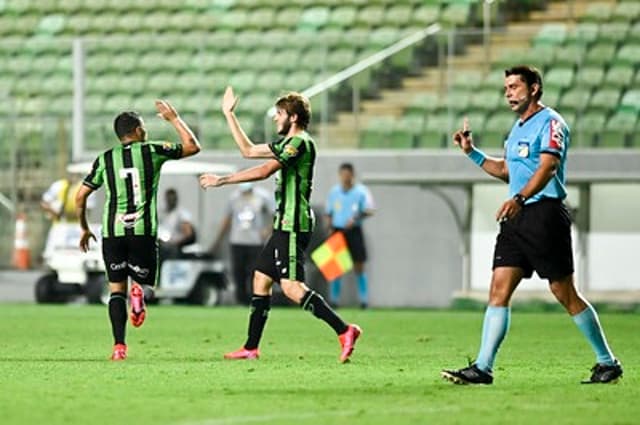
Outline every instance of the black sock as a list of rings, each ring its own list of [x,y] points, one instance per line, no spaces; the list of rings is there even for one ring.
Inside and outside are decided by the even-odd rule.
[[[270,304],[271,296],[255,295],[255,293],[252,297],[250,305],[251,309],[248,332],[248,338],[244,346],[245,349],[256,349],[258,346],[267,320],[270,309]]]
[[[108,307],[114,341],[115,344],[125,344],[125,332],[127,317],[126,294],[121,292],[113,292],[110,297]]]
[[[324,298],[313,291],[307,291],[303,297],[301,303],[301,307],[305,310],[309,311],[318,318],[324,321],[333,328],[335,332],[339,335],[347,331],[348,326],[327,303]]]

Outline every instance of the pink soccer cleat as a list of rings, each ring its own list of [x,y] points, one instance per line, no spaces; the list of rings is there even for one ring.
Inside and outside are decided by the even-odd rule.
[[[348,325],[348,329],[343,334],[339,335],[339,339],[342,349],[340,357],[340,362],[343,363],[347,362],[354,350],[355,344],[362,332],[361,328],[358,325],[352,324]]]
[[[233,352],[227,353],[224,356],[225,359],[234,360],[254,360],[258,359],[260,354],[258,349],[247,349],[243,347]]]
[[[144,298],[144,292],[142,287],[138,284],[134,283],[131,288],[130,293],[130,301],[131,307],[130,318],[131,324],[135,327],[140,327],[144,322],[146,316],[146,312]]]
[[[127,346],[124,344],[116,344],[115,346],[114,344],[113,352],[111,356],[111,360],[114,361],[121,361],[126,359],[127,357]]]

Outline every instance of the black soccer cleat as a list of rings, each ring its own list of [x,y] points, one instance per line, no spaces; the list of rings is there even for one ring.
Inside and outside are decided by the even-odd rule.
[[[591,369],[592,375],[588,380],[581,381],[582,384],[596,384],[617,383],[619,379],[623,374],[623,370],[621,365],[619,361],[616,359],[614,365],[607,365],[598,363],[594,365]]]
[[[493,377],[491,371],[486,372],[479,369],[475,364],[471,364],[468,367],[457,370],[442,370],[441,375],[443,378],[455,384],[463,385],[470,384],[482,384],[489,385],[493,383]]]

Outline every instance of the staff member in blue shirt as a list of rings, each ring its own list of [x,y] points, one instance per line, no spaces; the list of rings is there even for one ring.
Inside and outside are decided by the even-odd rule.
[[[339,177],[340,183],[335,185],[329,193],[326,206],[326,213],[327,223],[332,233],[338,231],[343,232],[353,261],[357,284],[359,301],[362,308],[368,308],[368,280],[364,269],[364,265],[367,259],[367,252],[362,229],[363,219],[373,214],[374,209],[373,200],[369,190],[362,184],[355,182],[354,166],[350,163],[342,163],[339,168]],[[342,280],[339,278],[330,283],[330,301],[336,307],[339,303]]]
[[[509,184],[509,198],[499,208],[496,215],[500,228],[495,247],[488,306],[485,313],[480,351],[474,363],[463,369],[441,371],[444,378],[457,384],[491,384],[493,380],[492,369],[497,352],[508,330],[510,319],[510,300],[514,291],[523,278],[530,278],[534,269],[542,279],[548,279],[550,290],[571,316],[594,350],[597,360],[590,378],[582,383],[607,383],[617,381],[622,375],[622,367],[609,348],[596,311],[577,290],[575,285],[571,233],[571,218],[563,202],[566,195],[566,166],[567,152],[570,142],[570,130],[562,116],[552,109],[542,104],[543,84],[539,70],[529,66],[516,66],[505,71],[505,96],[510,109],[520,117],[514,124],[504,145],[504,158],[490,157],[474,147],[471,131],[466,118],[462,129],[453,134],[453,140],[469,158],[491,176],[501,179]]]

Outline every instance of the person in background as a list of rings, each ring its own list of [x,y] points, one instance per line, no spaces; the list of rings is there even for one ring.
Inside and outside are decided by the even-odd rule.
[[[240,184],[238,189],[232,193],[228,205],[226,214],[222,222],[220,229],[211,249],[212,253],[219,252],[225,237],[229,235],[231,254],[232,273],[236,288],[236,299],[239,304],[248,305],[251,299],[253,270],[264,244],[272,232],[272,222],[275,205],[269,193],[255,186],[250,182]]]
[[[175,258],[180,257],[183,248],[187,245],[193,244],[196,240],[196,234],[193,222],[192,216],[186,209],[179,207],[179,199],[175,189],[171,188],[166,190],[165,195],[165,211],[161,214],[160,218],[158,235],[161,260],[168,258]]]
[[[374,211],[373,199],[370,192],[366,186],[355,181],[354,166],[350,163],[342,163],[339,168],[339,183],[334,186],[329,193],[326,204],[326,214],[327,226],[332,233],[341,231],[344,235],[353,261],[357,284],[359,301],[362,308],[368,308],[368,279],[363,267],[367,259],[367,252],[362,227],[364,218],[372,215]],[[342,277],[330,282],[330,303],[338,307],[342,283]]]

